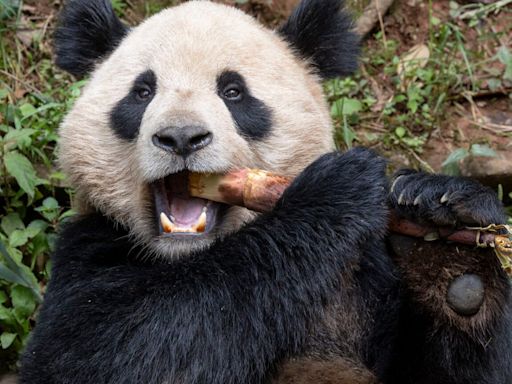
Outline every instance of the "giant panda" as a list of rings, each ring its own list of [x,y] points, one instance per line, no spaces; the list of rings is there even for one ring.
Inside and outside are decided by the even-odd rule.
[[[392,240],[386,230],[390,205],[399,215],[436,225],[492,224],[506,220],[500,202],[491,191],[469,180],[404,170],[388,183],[385,161],[370,150],[359,148],[342,153],[335,150],[329,113],[322,89],[322,80],[351,73],[357,68],[358,42],[342,0],[303,0],[280,29],[272,32],[235,8],[206,1],[192,1],[163,11],[130,29],[117,18],[108,0],[67,0],[55,34],[56,65],[77,76],[91,75],[89,82],[60,127],[60,164],[77,192],[79,214],[62,229],[53,259],[52,276],[34,333],[21,360],[21,383],[220,383],[482,383],[505,384],[511,377],[510,286],[493,254],[436,243],[431,246],[411,239]],[[221,173],[244,167],[260,168],[296,178],[270,213],[261,214],[183,195],[186,172]],[[162,212],[179,230],[164,234],[160,220]],[[193,229],[204,214],[207,222],[204,233]],[[468,286],[482,296],[475,304],[474,295],[463,295]],[[450,305],[447,298],[450,292],[461,300]]]

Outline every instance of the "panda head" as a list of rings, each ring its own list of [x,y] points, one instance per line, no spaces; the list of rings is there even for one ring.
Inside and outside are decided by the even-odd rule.
[[[55,36],[56,64],[78,77],[89,74],[91,78],[80,97],[61,125],[60,163],[75,188],[83,209],[95,209],[129,230],[138,241],[159,256],[175,257],[208,247],[215,239],[236,230],[254,215],[245,209],[225,206],[204,200],[184,197],[182,193],[187,172],[221,173],[245,167],[266,169],[293,177],[320,155],[333,149],[332,126],[321,83],[323,79],[351,73],[357,67],[358,39],[351,31],[350,18],[344,13],[342,0],[303,0],[282,28],[277,31],[266,29],[251,17],[234,8],[205,1],[192,1],[163,11],[132,28],[127,28],[115,15],[109,0],[69,0],[63,10]],[[163,211],[181,230],[172,234],[163,233],[159,218]],[[201,233],[193,232],[202,212],[206,212],[206,231]]]

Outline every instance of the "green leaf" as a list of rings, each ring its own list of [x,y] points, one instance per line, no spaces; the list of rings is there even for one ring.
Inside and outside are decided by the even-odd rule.
[[[30,116],[36,113],[37,110],[36,109],[32,104],[26,103],[19,107],[19,110],[23,118],[29,117]]]
[[[69,209],[64,212],[59,216],[58,220],[61,221],[65,219],[76,215],[77,213],[73,209]]]
[[[25,230],[14,230],[9,237],[9,245],[14,248],[17,247],[21,246],[26,244],[28,240],[28,236]]]
[[[8,299],[7,295],[4,291],[0,291],[0,304],[1,304],[5,303]]]
[[[30,289],[20,285],[15,285],[11,290],[11,298],[13,306],[24,318],[28,317],[32,315],[35,310],[36,306],[34,295]]]
[[[60,207],[58,202],[55,198],[51,197],[47,197],[43,202],[42,206],[35,208],[35,210],[41,213],[47,221],[52,221],[58,218],[60,213],[59,209]]]
[[[1,89],[0,90],[0,100],[2,100],[6,98],[9,94],[9,91],[7,89],[3,88]]]
[[[17,263],[10,255],[7,251],[4,245],[0,241],[0,253],[3,257],[5,261],[5,265],[0,262],[0,278],[9,282],[18,284],[31,289],[34,296],[39,303],[42,302],[42,297],[40,293],[39,286],[36,278],[30,269],[25,265]]]
[[[504,64],[506,68],[505,67],[504,79],[507,80],[512,80],[512,54],[508,49],[507,47],[503,46],[498,50],[498,57],[500,61]]]
[[[4,280],[11,283],[23,283],[23,280],[14,272],[4,265],[0,263],[0,280]]]
[[[36,173],[31,163],[25,156],[20,153],[16,151],[11,151],[4,156],[4,160],[5,166],[10,175],[12,175],[16,180],[21,188],[32,198],[34,197],[34,189],[38,180]]]
[[[403,127],[397,127],[395,130],[395,135],[399,138],[403,138],[406,134],[406,129]]]
[[[0,225],[5,234],[9,236],[14,231],[18,229],[22,229],[26,228],[20,217],[18,213],[9,213],[9,214],[3,217]]]
[[[57,209],[60,207],[58,202],[55,198],[51,197],[47,197],[43,202],[43,207],[44,207],[49,210],[53,209]]]
[[[337,118],[344,116],[349,116],[357,113],[361,111],[364,105],[358,100],[349,98],[342,98],[337,100],[333,104],[331,108],[331,113],[332,117]]]
[[[1,305],[0,306],[0,320],[4,321],[2,322],[6,322],[10,323],[11,322],[13,317],[11,311],[7,308]]]
[[[0,336],[0,342],[3,349],[5,349],[9,348],[14,341],[17,335],[13,333],[5,332],[3,332]]]
[[[359,100],[355,99],[348,98],[344,98],[343,101],[343,109],[342,111],[343,115],[351,115],[360,112],[362,109],[362,104]]]
[[[492,78],[486,81],[491,91],[495,91],[499,89],[502,85],[502,84],[501,80],[494,78]]]
[[[459,148],[450,154],[450,156],[443,162],[442,167],[443,173],[454,176],[460,175],[459,162],[469,155],[469,151],[463,148]]]
[[[410,99],[407,103],[407,107],[412,113],[416,113],[419,105],[417,100],[415,99]]]
[[[488,157],[496,157],[498,156],[496,152],[491,148],[488,145],[474,144],[471,147],[470,151],[473,156]]]
[[[29,225],[25,231],[27,235],[29,238],[33,238],[39,234],[40,233],[44,231],[48,228],[48,223],[42,220],[33,220]]]
[[[434,16],[432,16],[430,20],[431,20],[431,24],[434,26],[438,26],[441,22],[442,21],[438,18]]]
[[[32,129],[12,129],[5,135],[4,139],[4,143],[18,146],[20,148],[24,148],[30,146],[32,141],[30,136],[36,131]]]

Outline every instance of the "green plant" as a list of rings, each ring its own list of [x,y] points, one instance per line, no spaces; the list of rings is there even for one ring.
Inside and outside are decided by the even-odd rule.
[[[497,155],[495,151],[486,145],[476,144],[472,144],[469,149],[464,148],[460,148],[453,151],[443,163],[442,166],[443,173],[454,176],[460,175],[460,163],[465,159],[471,156],[482,157],[496,157]]]
[[[80,92],[83,81],[70,85],[70,78],[55,70],[48,53],[40,41],[34,40],[28,48],[14,36],[17,14],[12,14],[13,18],[0,22],[0,29],[8,38],[0,40],[0,199],[2,203],[0,207],[0,373],[12,369],[34,323],[34,314],[40,301],[49,275],[50,265],[48,257],[54,246],[56,232],[62,221],[72,213],[70,206],[70,191],[66,187],[63,175],[55,169],[55,151],[58,141],[56,129],[63,116]]]
[[[29,95],[17,102],[10,102],[0,107],[0,114],[5,122],[0,125],[0,160],[0,190],[2,197],[2,207],[0,211],[0,241],[2,248],[0,259],[0,327],[3,331],[0,335],[0,350],[4,350],[12,362],[16,360],[16,354],[24,345],[27,336],[33,324],[33,314],[49,274],[48,256],[54,247],[55,232],[62,221],[73,212],[69,208],[69,192],[63,185],[63,175],[53,168],[55,147],[57,143],[56,127],[68,105],[69,101],[59,101],[47,93],[47,99]],[[0,92],[0,96],[4,99],[12,97],[12,90],[4,87]]]

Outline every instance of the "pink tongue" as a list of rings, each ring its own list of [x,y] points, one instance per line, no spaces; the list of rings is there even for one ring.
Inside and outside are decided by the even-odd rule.
[[[175,224],[186,225],[191,226],[197,222],[203,210],[206,205],[206,201],[202,199],[196,198],[189,198],[185,199],[177,197],[174,197],[170,206],[171,214],[174,218]]]

